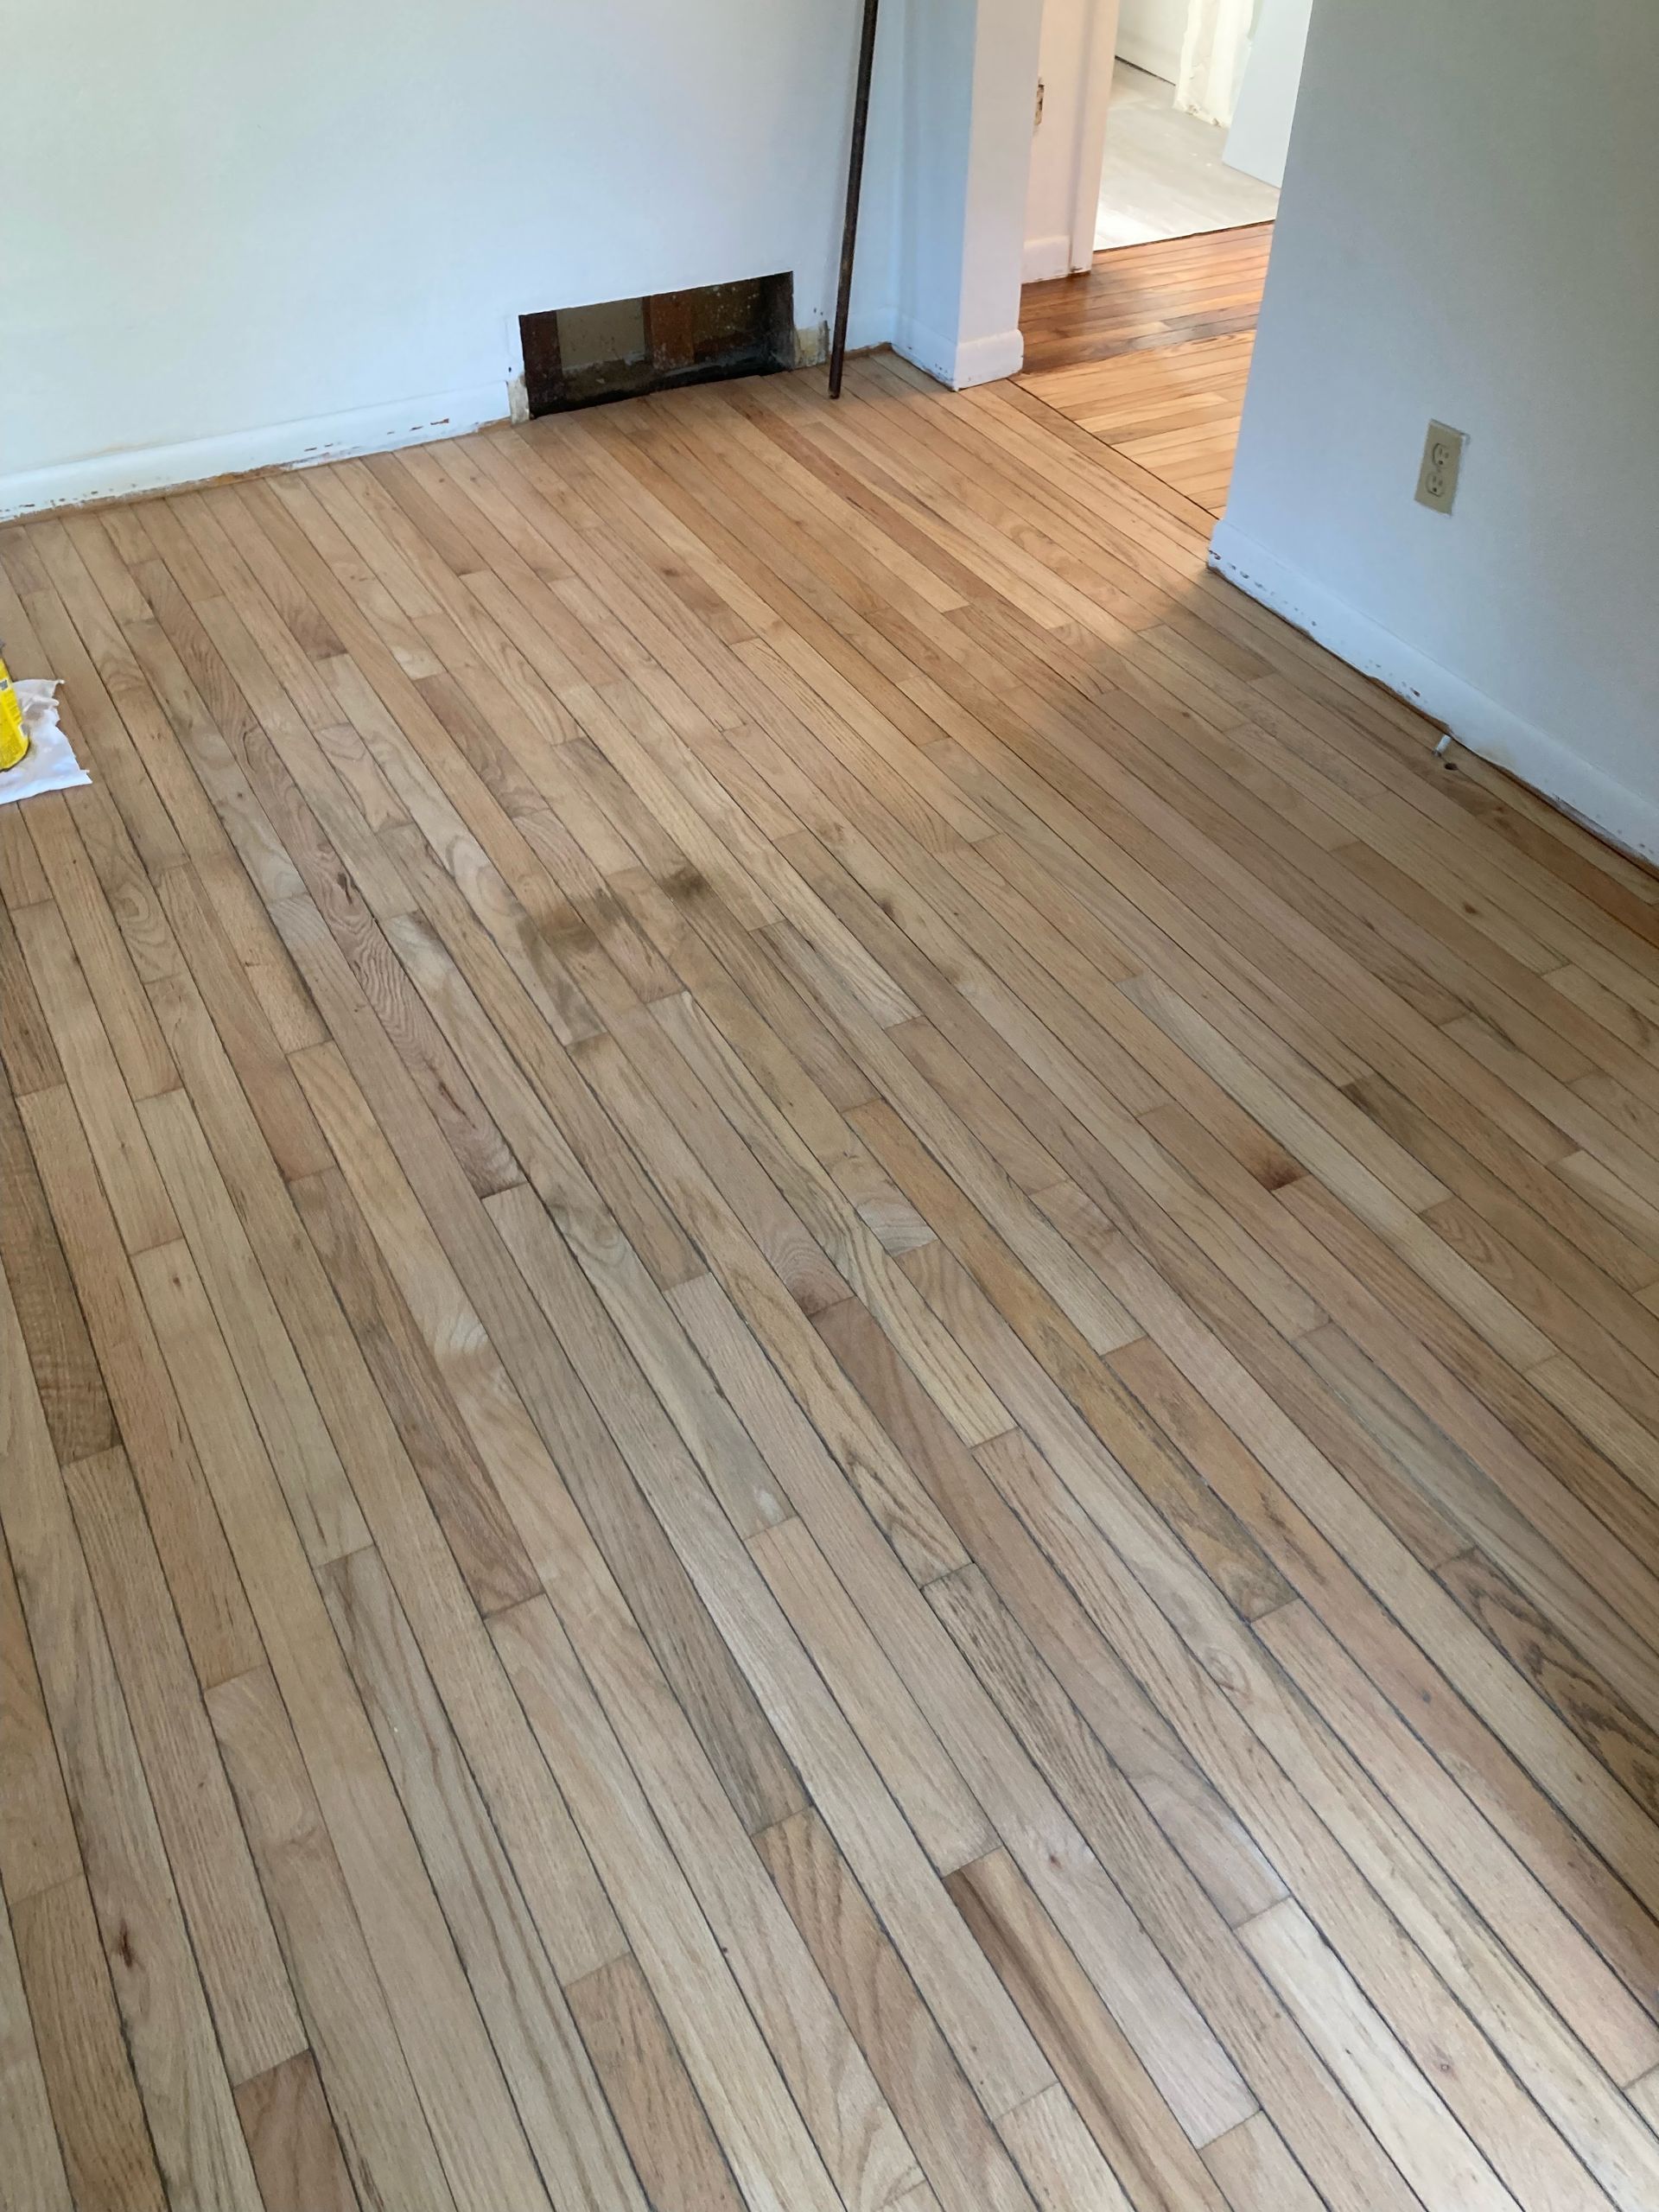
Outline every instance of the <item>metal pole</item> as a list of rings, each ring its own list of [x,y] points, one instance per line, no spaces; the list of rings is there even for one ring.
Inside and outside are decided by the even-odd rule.
[[[831,399],[840,397],[846,347],[846,338],[868,115],[879,0],[865,0],[855,97],[838,292],[831,347],[828,390]]]

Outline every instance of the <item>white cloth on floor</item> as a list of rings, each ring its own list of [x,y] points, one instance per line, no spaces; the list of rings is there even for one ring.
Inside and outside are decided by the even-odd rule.
[[[79,766],[60,723],[56,700],[57,679],[22,679],[14,685],[30,742],[29,751],[13,768],[0,772],[0,804],[89,783],[92,778]]]

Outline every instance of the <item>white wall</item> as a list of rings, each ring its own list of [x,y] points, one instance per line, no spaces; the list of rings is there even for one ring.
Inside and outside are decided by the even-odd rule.
[[[1043,0],[1038,73],[1045,87],[1042,118],[1033,134],[1027,196],[1023,275],[1026,282],[1052,279],[1091,264],[1118,16],[1118,0]]]
[[[1189,13],[1189,0],[1121,0],[1116,43],[1116,53],[1133,65],[1173,83],[1178,76]]]
[[[1468,742],[1640,852],[1659,858],[1659,634],[1653,582],[1659,544],[1659,162],[1654,158],[1659,11],[1649,0],[1317,0],[1230,508],[1216,539],[1217,565],[1354,662],[1427,706]],[[1431,416],[1470,433],[1456,514],[1445,519],[1413,503],[1421,445]]]
[[[362,450],[504,416],[521,312],[792,269],[798,324],[811,327],[832,313],[860,0],[634,0],[621,8],[568,0],[164,0],[137,9],[99,0],[12,0],[6,11],[3,188],[0,190],[0,514],[328,452]],[[878,67],[852,338],[856,345],[892,336],[899,299],[897,242],[906,0],[887,0]]]
[[[902,21],[902,60],[888,74],[902,89],[896,129],[890,310],[865,316],[866,343],[887,337],[911,359],[946,383],[957,386],[1007,376],[1020,367],[1023,349],[1019,324],[1024,215],[1042,0],[884,0],[883,24]]]
[[[1223,158],[1227,165],[1275,187],[1281,187],[1303,63],[1313,0],[1256,0],[1256,22],[1236,103],[1220,119],[1231,124]]]

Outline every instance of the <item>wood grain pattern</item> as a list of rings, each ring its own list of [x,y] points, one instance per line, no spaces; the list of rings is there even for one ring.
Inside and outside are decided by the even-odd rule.
[[[267,2212],[355,2212],[359,2202],[345,2164],[313,2056],[305,2050],[238,2086],[236,2101]]]
[[[10,2212],[28,2212],[32,2206],[42,2212],[66,2212],[72,2201],[60,2144],[54,2126],[35,2030],[24,1987],[10,1918],[0,1911],[0,2137],[7,2146],[6,2165],[0,2176],[0,2203]]]
[[[742,2201],[639,1963],[629,1954],[571,1986],[566,1994],[651,2204],[661,2212],[741,2212]]]
[[[950,1886],[959,1910],[1023,2009],[1055,2066],[1058,2077],[1139,2212],[1190,2204],[1211,2209],[1220,2202],[1202,2164],[1105,2005],[1006,1855],[999,1853],[951,1877]]]
[[[64,1464],[108,1449],[117,1440],[113,1413],[58,1235],[35,1169],[17,1104],[10,1086],[0,1086],[0,1249],[54,1448]]]
[[[124,1455],[118,1450],[67,1469],[66,1484],[173,1873],[233,2086],[270,2069],[300,2050],[304,2038],[227,1784]]]
[[[639,2201],[626,2158],[524,1898],[385,1573],[372,1547],[329,1564],[321,1577],[324,1598],[463,1961],[539,2170],[564,2177],[594,2202],[635,2210]]]
[[[1084,275],[1027,287],[1020,319],[1027,347],[1020,385],[1194,506],[1218,514],[1225,503],[1273,226],[1264,223],[1170,242],[1102,251]]]
[[[0,810],[0,2206],[403,2212],[1652,2212],[1659,2157],[1659,880],[1476,763],[1434,760],[1430,728],[1208,573],[1266,247],[1242,232],[1124,254],[1028,298],[1025,376],[948,393],[890,355],[855,361],[835,410],[810,375],[708,386],[416,449],[0,530],[0,622],[22,673],[57,674],[90,787]]]
[[[12,1912],[22,1978],[73,2204],[100,2212],[133,2206],[145,2212],[163,2212],[169,2201],[156,2164],[86,1884],[77,1876],[21,1902]]]
[[[28,1369],[15,1312],[0,1283],[0,1360],[9,1381],[0,1414],[0,1447],[8,1471],[0,1514],[86,1868],[87,1883],[157,2161],[175,2194],[200,2190],[235,2209],[257,2207],[257,2190],[232,2104],[225,2053],[219,2044],[145,1770],[68,1498]],[[249,1955],[257,1966],[257,1922]]]
[[[1319,2198],[1264,2114],[1257,2114],[1205,2148],[1205,2162],[1235,2212],[1319,2212]]]
[[[350,2173],[366,2200],[448,2208],[453,2202],[336,1857],[273,1680],[263,1669],[219,1686],[208,1697],[210,1713],[249,1834],[250,1842]],[[258,2166],[259,2133],[250,2127],[248,2139]]]
[[[932,2018],[820,1819],[809,1810],[764,1834],[756,1844],[817,1963],[885,2088],[945,2212],[966,2212],[972,2206],[1007,2208],[1007,2212],[1030,2212],[1030,2199]]]

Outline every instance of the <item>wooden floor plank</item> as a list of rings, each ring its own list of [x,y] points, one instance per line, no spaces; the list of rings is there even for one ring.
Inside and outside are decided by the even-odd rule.
[[[0,2177],[0,2201],[10,2212],[26,2212],[34,2206],[44,2212],[69,2212],[72,2202],[61,2145],[54,2125],[36,2032],[22,1975],[10,1916],[0,1910],[0,2124],[8,2149],[5,2173]]]
[[[208,1694],[208,1707],[238,1800],[348,2169],[362,2196],[448,2211],[454,2202],[340,1870],[274,1681],[262,1669],[218,1686]],[[250,2126],[248,2141],[259,2171],[260,2132]]]
[[[85,1860],[87,1881],[155,2153],[171,2190],[186,2197],[196,2192],[257,2212],[259,2201],[201,1978],[82,1545],[24,1357],[14,1309],[0,1286],[0,1351],[9,1384],[3,1430],[8,1485],[0,1513]],[[254,2027],[263,1995],[256,1990],[248,2015],[229,2012],[232,2028]],[[215,1982],[232,2009],[240,1996],[231,1976]],[[254,2047],[257,2030],[232,2040],[240,2056]],[[257,1916],[245,1956],[259,1970]],[[272,2032],[280,2050],[284,2024],[279,2014]]]
[[[745,2194],[753,2202],[836,2206],[838,2195],[702,1918],[596,1704],[582,1684],[574,1654],[545,1600],[535,1599],[492,1624],[505,1661],[600,1865],[620,1891],[630,1938]]]
[[[358,2202],[312,2056],[308,2050],[238,2086],[236,2100],[267,2212],[353,2212]]]
[[[949,2049],[820,1819],[809,1810],[757,1838],[757,1847],[887,2092],[946,2212],[967,2212],[973,2206],[1007,2208],[1007,2212],[1030,2212],[1031,2200]]]
[[[169,2201],[144,2116],[86,1884],[79,1874],[20,1902],[13,1912],[23,1991],[28,2001],[71,2201],[79,2212],[165,2211]]]
[[[139,1278],[176,1380],[193,1359],[200,1363],[198,1384],[187,1396],[198,1445],[245,1579],[258,1594],[261,1635],[320,1796],[334,1816],[328,1824],[378,1974],[385,1983],[457,2206],[518,2190],[532,2206],[543,2191],[401,1805],[385,1769],[286,1505],[188,1253],[181,1243],[141,1256]]]
[[[642,2212],[634,2177],[519,1888],[378,1557],[369,1547],[328,1564],[321,1577],[325,1599],[458,1946],[537,2164],[599,2207]]]
[[[0,531],[0,623],[24,673],[56,674],[91,786],[0,810],[0,1299],[8,1484],[0,1491],[0,2094],[23,2156],[0,2162],[0,2202],[74,2208],[659,2207],[682,2212],[1651,2212],[1659,2158],[1659,880],[1478,764],[1435,759],[1428,725],[1209,574],[1269,238],[1249,231],[1103,255],[1090,276],[1031,289],[1021,378],[951,394],[891,354],[856,360],[835,409],[810,376],[740,381]]]
[[[650,2202],[664,2212],[741,2212],[741,2199],[652,1992],[637,1961],[630,1954],[572,1985],[567,1995]]]
[[[1242,1930],[1243,1940],[1275,1986],[1313,2045],[1331,2063],[1428,2209],[1475,2206],[1506,2212],[1516,2202],[1438,2102],[1429,2102],[1430,2091],[1294,1902],[1287,1901]]]
[[[302,2048],[304,2037],[219,1760],[125,1456],[118,1450],[67,1469],[66,1484],[175,1881],[233,2087],[283,2063]]]
[[[1224,505],[1272,229],[1267,223],[1188,240],[1179,260],[1161,244],[1097,252],[1085,274],[1026,287],[1020,321],[1026,342],[1021,385],[1184,497],[1215,513]]]

